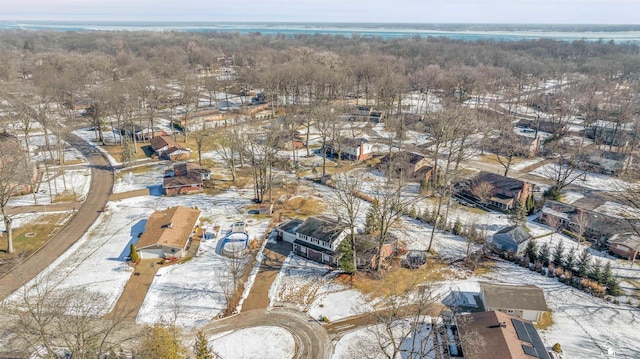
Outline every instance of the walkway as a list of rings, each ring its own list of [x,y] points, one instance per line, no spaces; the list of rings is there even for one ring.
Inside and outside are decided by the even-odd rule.
[[[124,315],[125,318],[131,321],[135,321],[140,308],[143,303],[149,288],[158,270],[161,266],[158,258],[143,259],[136,265],[115,306],[108,316],[119,315]]]
[[[67,250],[73,244],[84,235],[97,218],[106,204],[111,193],[114,181],[112,168],[104,155],[78,136],[71,134],[67,141],[87,158],[91,172],[91,186],[85,201],[77,208],[77,212],[69,222],[52,238],[42,247],[21,263],[19,267],[15,267],[0,278],[0,301],[33,278]]]

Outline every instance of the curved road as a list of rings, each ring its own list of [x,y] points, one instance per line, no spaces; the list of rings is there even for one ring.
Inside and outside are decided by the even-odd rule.
[[[85,201],[81,204],[73,218],[45,245],[17,266],[0,278],[0,300],[5,298],[33,278],[67,250],[73,244],[84,235],[97,218],[107,202],[113,187],[113,169],[104,155],[78,136],[71,134],[68,140],[69,144],[76,148],[88,159],[91,172],[91,185]]]
[[[296,344],[296,352],[292,354],[292,358],[306,358],[329,359],[333,351],[332,344],[324,327],[312,319],[297,310],[280,308],[269,310],[252,310],[230,317],[214,321],[201,328],[205,334],[210,335],[223,332],[239,330],[247,328],[263,326],[274,326],[286,329],[291,333]]]

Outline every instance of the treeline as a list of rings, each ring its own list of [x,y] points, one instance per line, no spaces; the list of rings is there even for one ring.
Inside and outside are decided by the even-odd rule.
[[[220,55],[233,55],[235,66],[255,65],[265,51],[281,51],[298,47],[307,47],[320,51],[330,51],[341,56],[354,57],[359,60],[385,55],[390,56],[403,63],[408,73],[415,72],[428,65],[436,65],[446,68],[457,66],[489,66],[507,70],[510,76],[519,77],[525,75],[553,77],[563,72],[576,72],[599,75],[619,75],[625,77],[636,74],[640,68],[639,47],[635,44],[616,44],[602,41],[590,42],[582,40],[569,42],[546,39],[519,41],[465,41],[443,38],[421,37],[390,39],[354,36],[350,37],[330,35],[306,35],[302,34],[267,36],[256,34],[244,35],[237,33],[209,32],[198,33],[180,32],[125,31],[119,32],[74,32],[5,30],[0,32],[3,68],[24,59],[23,53],[71,53],[77,55],[101,54],[116,58],[130,57],[150,61],[159,56],[167,60],[186,61],[192,66],[213,66]],[[6,79],[9,74],[2,70],[0,74]]]

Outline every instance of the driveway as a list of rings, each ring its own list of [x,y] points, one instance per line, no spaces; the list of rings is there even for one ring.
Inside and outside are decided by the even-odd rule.
[[[306,358],[329,359],[333,351],[332,344],[326,331],[320,324],[306,315],[296,310],[280,308],[269,310],[253,310],[219,320],[214,321],[201,328],[207,336],[228,331],[240,330],[247,328],[263,326],[274,326],[282,328],[290,332],[293,337],[296,344],[296,351],[293,353],[292,358]]]

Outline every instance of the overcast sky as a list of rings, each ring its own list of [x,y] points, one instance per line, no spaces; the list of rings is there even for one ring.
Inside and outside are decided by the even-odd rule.
[[[640,0],[250,0],[56,0],[0,0],[0,20],[117,20],[164,21],[231,21],[316,22],[383,22],[414,23],[533,23],[578,24],[640,24]]]

